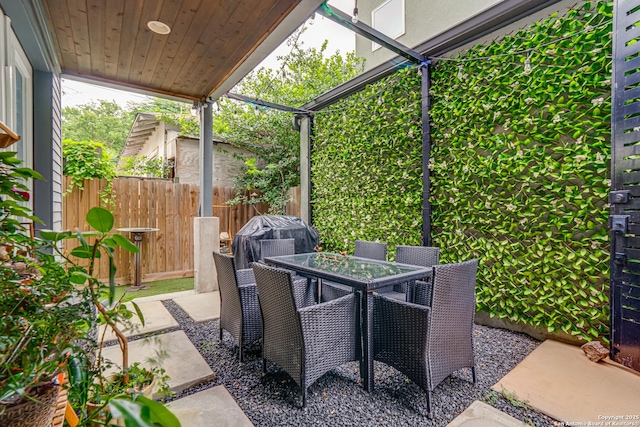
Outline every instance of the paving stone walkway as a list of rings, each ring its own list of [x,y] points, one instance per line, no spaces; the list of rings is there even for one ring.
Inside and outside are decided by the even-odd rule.
[[[130,363],[139,362],[148,366],[158,359],[170,378],[169,385],[173,391],[178,392],[199,384],[215,381],[215,374],[183,331],[175,331],[179,324],[162,304],[162,300],[173,299],[195,321],[200,322],[219,318],[220,305],[218,293],[196,294],[191,291],[135,299],[146,321],[144,327],[137,320],[132,328],[126,330],[125,334],[131,338],[144,337],[129,341],[129,351]],[[170,402],[169,406],[179,419],[183,427],[249,427],[253,425],[227,391],[224,386],[216,386],[201,392]],[[116,364],[121,363],[121,353],[117,345],[104,348],[103,356]]]
[[[146,319],[144,327],[139,326],[127,334],[133,337],[144,337],[130,341],[130,355],[131,363],[138,361],[146,363],[161,356],[163,366],[171,378],[169,384],[174,391],[179,392],[195,385],[213,381],[215,374],[183,331],[175,329],[180,326],[160,301],[171,299],[177,304],[197,323],[219,318],[220,312],[219,292],[196,294],[192,291],[183,292],[135,299]],[[194,394],[172,401],[168,405],[180,420],[183,426],[200,427],[252,426],[251,422],[228,392],[223,386],[215,386]],[[493,407],[476,400],[461,414],[447,426],[454,427],[523,427],[523,423]],[[105,348],[104,355],[118,364],[120,351],[115,347]]]

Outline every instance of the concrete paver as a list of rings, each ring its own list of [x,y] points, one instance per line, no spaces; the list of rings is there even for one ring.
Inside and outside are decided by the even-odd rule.
[[[550,340],[546,340],[492,388],[497,391],[504,389],[510,392],[514,392],[519,400],[524,401],[541,412],[568,425],[606,425],[607,417],[616,416],[640,416],[640,407],[638,397],[640,393],[640,375],[607,363],[590,361],[579,347]],[[615,421],[628,421],[628,418]]]
[[[153,360],[160,361],[157,365],[165,369],[166,373],[170,378],[168,383],[172,390],[178,392],[206,381],[211,381],[215,380],[215,374],[183,331],[176,331],[129,342],[129,357],[130,363],[139,362],[146,366],[154,366]],[[122,361],[119,346],[115,345],[104,349],[103,353],[104,357],[119,365]]]
[[[489,405],[479,401],[474,401],[470,406],[447,425],[447,427],[526,427],[526,424],[507,414]]]
[[[595,363],[588,360],[579,347],[547,340],[492,388],[497,391],[506,390],[531,406],[555,419],[569,423],[601,422],[603,416],[624,414],[634,416],[637,412],[637,398],[640,394],[640,375],[621,368],[612,363]],[[171,378],[169,384],[174,391],[180,391],[197,384],[216,379],[214,373],[183,331],[176,331],[130,342],[130,363],[140,361],[147,365],[160,354],[164,354],[160,364]],[[253,426],[224,386],[217,386],[170,403],[169,407],[178,417],[183,425],[199,427]],[[220,312],[219,291],[197,294],[192,290],[182,292],[135,299],[145,316],[145,327],[128,332],[128,336],[152,333],[180,326],[159,301],[173,299],[196,323],[219,318]],[[447,427],[520,427],[525,425],[516,419],[482,402],[475,401]],[[104,356],[116,363],[121,363],[118,345],[104,348]]]
[[[220,385],[194,394],[171,402],[166,406],[177,416],[180,421],[182,426],[197,427],[252,427],[253,425],[249,419],[243,412],[229,393],[224,386]]]
[[[172,328],[179,327],[178,323],[160,301],[141,302],[136,301],[143,315],[145,323],[144,328],[138,317],[134,315],[131,320],[132,324],[131,328],[127,329],[123,327],[122,330],[126,337],[130,337],[144,335]],[[117,338],[109,327],[104,339],[107,341],[114,340]],[[106,326],[102,325],[99,331],[101,335]],[[133,310],[131,303],[124,303],[131,310]]]
[[[209,292],[189,295],[180,296],[172,299],[177,304],[196,322],[201,322],[218,319],[220,315],[220,298],[218,290],[213,292]]]

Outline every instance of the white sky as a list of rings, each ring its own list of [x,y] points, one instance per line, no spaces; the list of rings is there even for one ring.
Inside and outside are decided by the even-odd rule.
[[[343,54],[355,50],[355,35],[349,30],[317,14],[312,25],[307,22],[307,29],[300,39],[303,48],[315,47],[319,49],[324,41],[328,40],[326,54],[330,55],[339,50]],[[93,102],[102,99],[116,102],[124,107],[129,101],[136,102],[144,101],[147,97],[143,95],[75,81],[68,79],[62,79],[62,106],[74,106]],[[260,66],[275,68],[281,66],[275,57],[289,54],[290,49],[285,42],[262,62]],[[331,0],[327,2],[332,6],[351,15],[354,5],[354,0]]]

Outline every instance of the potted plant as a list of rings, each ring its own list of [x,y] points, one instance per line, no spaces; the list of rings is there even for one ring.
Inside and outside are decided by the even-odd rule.
[[[50,426],[60,382],[59,372],[66,371],[72,379],[78,379],[83,359],[92,363],[102,358],[94,353],[99,344],[95,333],[99,320],[117,329],[117,322],[131,318],[134,314],[114,299],[115,284],[113,280],[115,272],[112,255],[116,245],[135,251],[136,247],[123,236],[108,234],[113,225],[113,215],[101,208],[93,209],[88,216],[89,222],[96,231],[92,233],[40,231],[42,239],[32,237],[22,225],[21,220],[39,221],[24,204],[29,195],[26,183],[28,179],[43,179],[37,172],[20,166],[21,161],[11,152],[0,152],[0,308],[3,318],[0,333],[0,424],[15,427]],[[179,426],[177,419],[160,403],[132,393],[120,393],[120,389],[112,386],[110,398],[105,400],[106,405],[129,426]],[[93,276],[93,266],[103,252],[110,260],[110,286],[105,286]],[[77,237],[82,244],[70,252],[88,263],[82,265],[63,253],[58,246],[62,239]],[[147,371],[135,364],[121,371],[127,387],[136,390],[131,378]],[[83,371],[87,391],[92,384],[104,381],[102,368]],[[87,243],[88,235],[96,235],[96,241],[92,244]],[[76,384],[72,383],[69,394],[78,394]],[[124,337],[125,359],[127,342]],[[119,339],[124,336],[115,332]]]
[[[160,383],[160,393],[170,393],[166,382],[168,378],[160,368],[147,369],[138,363],[129,364],[128,340],[122,330],[122,325],[128,325],[136,315],[144,326],[144,318],[137,304],[131,300],[132,310],[122,303],[122,298],[115,300],[115,277],[116,269],[113,256],[115,248],[119,247],[135,253],[139,249],[125,237],[112,231],[114,226],[114,217],[108,210],[94,206],[86,215],[86,220],[93,231],[83,232],[78,229],[74,232],[43,230],[40,235],[48,241],[59,256],[65,260],[71,281],[81,288],[97,314],[98,323],[106,325],[105,331],[98,335],[96,326],[83,351],[76,353],[68,365],[68,373],[70,385],[69,396],[79,411],[79,423],[99,424],[120,422],[133,426],[180,426],[177,419],[163,404],[151,400],[153,382]],[[103,358],[102,353],[105,342],[105,333],[107,328],[113,331],[122,354],[122,364],[114,374],[108,374],[112,364]],[[95,276],[96,261],[104,256],[108,257],[109,277],[107,286]],[[58,243],[66,239],[77,239],[79,244],[67,254],[60,249]],[[142,392],[146,386],[149,390],[146,396]],[[76,261],[73,257],[81,259],[84,263]]]
[[[38,221],[23,203],[28,200],[29,195],[25,180],[42,178],[36,171],[20,167],[20,161],[13,152],[0,152],[0,309],[3,319],[0,334],[0,425],[23,426],[46,426],[50,424],[59,387],[56,381],[57,375],[76,349],[76,345],[89,329],[93,320],[89,304],[72,282],[68,273],[50,253],[38,252],[39,242],[27,233],[20,220]]]

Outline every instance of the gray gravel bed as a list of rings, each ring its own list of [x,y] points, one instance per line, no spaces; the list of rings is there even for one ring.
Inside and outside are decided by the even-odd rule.
[[[445,426],[475,400],[481,400],[532,426],[549,426],[554,423],[552,419],[516,401],[509,394],[492,392],[490,388],[541,343],[526,335],[505,330],[475,325],[474,340],[478,378],[478,385],[471,383],[471,370],[460,370],[442,382],[432,393],[433,419],[426,418],[426,393],[397,370],[375,361],[375,392],[367,393],[359,383],[358,363],[354,362],[342,366],[324,375],[308,389],[307,408],[299,408],[301,400],[300,389],[288,375],[272,364],[268,364],[268,375],[262,380],[260,350],[259,346],[245,350],[245,363],[239,364],[237,344],[226,331],[220,344],[218,321],[196,323],[173,300],[162,301],[218,377],[215,381],[190,388],[175,396],[180,398],[217,385],[224,385],[251,421],[258,426]]]

